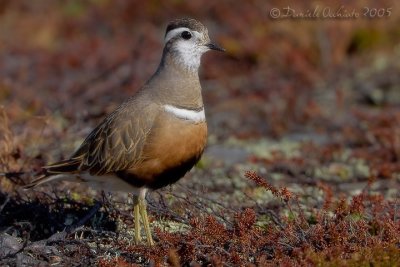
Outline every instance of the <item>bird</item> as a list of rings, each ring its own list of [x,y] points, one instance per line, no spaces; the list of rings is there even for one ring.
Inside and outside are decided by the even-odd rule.
[[[147,213],[146,193],[150,190],[156,190],[176,182],[186,174],[200,159],[207,143],[207,126],[199,76],[199,71],[202,55],[210,50],[225,51],[222,47],[211,41],[206,27],[200,22],[192,18],[179,18],[168,23],[164,38],[164,46],[160,63],[154,74],[150,78],[135,94],[126,100],[93,129],[76,151],[67,159],[43,167],[43,174],[24,187],[31,188],[47,182],[58,180],[76,181],[109,192],[120,191],[133,193],[134,237],[136,244],[142,243],[140,218],[141,218],[148,246],[154,245]]]

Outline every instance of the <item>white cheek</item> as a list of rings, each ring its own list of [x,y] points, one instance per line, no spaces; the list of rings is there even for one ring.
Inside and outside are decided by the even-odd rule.
[[[203,53],[207,51],[206,47],[197,46],[197,45],[189,41],[179,41],[176,45],[176,50],[179,54],[178,60],[179,60],[181,64],[192,70],[196,70],[199,68],[200,64],[200,60]]]

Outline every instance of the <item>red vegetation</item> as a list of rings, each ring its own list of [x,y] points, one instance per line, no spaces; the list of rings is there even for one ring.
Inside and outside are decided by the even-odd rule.
[[[295,196],[284,188],[276,188],[268,183],[264,178],[253,172],[247,172],[246,177],[273,193],[275,197],[283,200],[281,210],[290,209],[288,216],[280,212],[277,223],[271,222],[261,227],[257,226],[257,213],[252,209],[246,209],[235,215],[233,226],[226,226],[211,216],[191,219],[190,228],[187,233],[174,234],[157,231],[159,243],[155,248],[149,248],[121,244],[121,249],[129,255],[143,255],[156,265],[161,267],[166,258],[175,266],[188,265],[197,266],[210,264],[214,266],[221,266],[225,264],[231,264],[235,266],[247,266],[251,263],[261,266],[274,266],[278,265],[291,266],[317,265],[321,263],[335,265],[358,266],[367,264],[390,265],[395,264],[400,258],[398,245],[400,241],[400,227],[398,209],[398,203],[391,201],[386,201],[379,197],[364,192],[353,197],[348,201],[343,198],[333,201],[330,206],[326,200],[324,206],[319,209],[300,207]],[[101,266],[113,266],[121,261],[127,264],[126,259],[119,258],[114,260],[101,260]],[[300,214],[307,214],[303,220]],[[328,194],[327,198],[333,197]]]

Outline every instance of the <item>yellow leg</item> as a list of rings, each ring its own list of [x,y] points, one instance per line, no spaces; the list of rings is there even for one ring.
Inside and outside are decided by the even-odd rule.
[[[135,243],[138,244],[141,242],[141,236],[140,218],[140,208],[139,197],[135,195],[133,196],[134,212],[134,218],[135,236]]]
[[[154,244],[151,233],[150,226],[147,213],[146,206],[146,199],[145,201],[144,197],[139,197],[139,209],[144,227],[145,232],[147,240],[147,242],[149,246],[153,246]]]

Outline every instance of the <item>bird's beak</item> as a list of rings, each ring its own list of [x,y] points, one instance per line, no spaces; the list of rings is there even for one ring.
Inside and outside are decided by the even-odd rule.
[[[218,45],[213,43],[210,43],[206,45],[209,49],[218,51],[225,52],[225,49]]]

